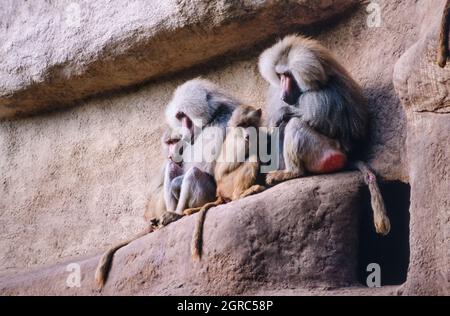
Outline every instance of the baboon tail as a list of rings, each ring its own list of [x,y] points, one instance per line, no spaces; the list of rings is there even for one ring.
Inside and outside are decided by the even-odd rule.
[[[201,259],[203,242],[203,228],[207,211],[211,208],[219,205],[224,203],[224,200],[219,196],[215,202],[208,203],[203,206],[200,211],[197,220],[192,239],[191,244],[191,253],[193,258],[199,260]]]
[[[444,68],[446,65],[450,52],[449,53],[450,48],[448,46],[450,28],[449,30],[450,22],[450,0],[447,0],[446,6],[445,6],[443,15],[441,23],[440,37],[439,46],[438,63],[441,68]]]
[[[150,226],[132,238],[117,244],[108,249],[101,257],[97,266],[95,273],[95,280],[99,288],[103,288],[103,287],[106,282],[111,266],[113,257],[116,251],[132,242],[137,239],[144,236],[153,231],[153,227]]]
[[[377,233],[386,236],[390,231],[390,221],[387,215],[385,204],[379,188],[375,174],[371,171],[367,164],[361,161],[356,161],[355,164],[356,168],[363,174],[364,180],[368,187],[370,192],[371,200],[371,204],[373,212],[373,217],[375,228]]]

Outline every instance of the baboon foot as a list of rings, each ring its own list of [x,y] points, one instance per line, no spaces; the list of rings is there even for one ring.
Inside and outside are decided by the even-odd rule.
[[[300,177],[303,174],[299,173],[282,171],[274,171],[269,173],[268,173],[266,177],[266,183],[269,185],[274,185],[282,182]]]

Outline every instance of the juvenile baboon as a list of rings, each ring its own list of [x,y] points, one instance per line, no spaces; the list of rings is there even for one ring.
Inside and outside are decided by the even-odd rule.
[[[167,185],[165,179],[168,174],[181,174],[182,170],[182,160],[178,157],[181,153],[179,149],[180,145],[181,135],[172,130],[167,130],[163,135],[161,139],[163,151],[164,155],[167,157],[167,161],[159,178],[160,182],[152,192],[153,203],[149,203],[151,206],[151,212],[147,213],[150,209],[147,210],[145,216],[149,223],[148,227],[141,232],[127,240],[118,243],[109,248],[102,256],[99,261],[95,274],[95,279],[97,284],[100,288],[104,286],[109,272],[114,254],[119,249],[127,245],[133,241],[146,235],[154,231],[160,217],[167,212],[172,210],[173,204],[167,204],[164,195],[164,187]]]
[[[166,119],[171,128],[180,131],[183,137],[188,143],[183,152],[183,175],[174,179],[179,187],[177,196],[177,204],[174,212],[169,212],[162,216],[162,223],[167,224],[183,216],[184,209],[199,207],[215,199],[216,186],[213,174],[217,156],[220,151],[224,138],[227,123],[233,111],[239,106],[240,102],[212,83],[201,79],[195,79],[187,82],[177,88],[171,101],[168,105],[166,111]],[[166,196],[173,194],[166,191]]]
[[[203,227],[207,210],[212,207],[264,191],[265,187],[258,183],[260,165],[258,157],[258,130],[261,120],[261,109],[255,109],[252,107],[243,105],[234,111],[228,123],[228,128],[225,140],[215,166],[214,177],[217,184],[216,201],[197,208],[188,209],[184,211],[184,215],[190,215],[200,211],[195,228],[191,245],[192,257],[200,259],[201,256],[203,239],[202,240]]]
[[[271,172],[267,177],[267,183],[271,184],[303,176],[308,172],[316,174],[336,172],[344,169],[349,163],[356,161],[361,145],[366,139],[368,127],[368,114],[367,105],[359,86],[336,60],[327,49],[314,40],[300,36],[288,36],[261,54],[259,68],[262,75],[270,84],[268,95],[268,114],[270,127],[280,127],[282,132],[280,133],[284,164],[284,169]],[[386,213],[384,204],[377,185],[375,176],[364,163],[360,162],[354,164],[363,174],[371,192],[376,232],[386,235],[390,229],[390,223]]]
[[[449,44],[449,36],[450,28],[449,30],[450,22],[450,0],[447,0],[446,4],[444,8],[444,11],[441,23],[440,37],[439,46],[438,63],[440,67],[444,68],[445,67],[450,53],[448,52],[450,51]]]

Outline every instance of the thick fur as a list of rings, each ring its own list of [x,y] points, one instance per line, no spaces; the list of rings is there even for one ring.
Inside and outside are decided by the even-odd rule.
[[[449,36],[450,28],[449,30],[450,20],[450,0],[448,0],[444,8],[444,11],[441,23],[440,37],[439,44],[438,63],[441,68],[445,67],[450,54],[449,41]]]
[[[250,152],[250,148],[257,148],[257,144],[250,144],[249,141],[258,139],[247,138],[249,128],[256,130],[259,128],[261,119],[261,110],[256,110],[250,106],[241,106],[235,110],[228,124],[229,128],[223,145],[216,164],[214,174],[217,185],[217,190],[216,192],[217,200],[202,207],[184,210],[187,216],[200,211],[193,237],[191,245],[192,256],[197,259],[201,259],[203,241],[202,237],[204,222],[207,210],[215,206],[261,192],[266,188],[257,183],[259,172],[259,164],[257,153]]]
[[[214,179],[214,172],[215,164],[223,142],[227,124],[233,112],[241,103],[222,89],[207,80],[199,79],[192,79],[177,88],[172,99],[166,109],[166,119],[171,128],[180,130],[187,142],[183,154],[183,175],[174,180],[179,186],[179,193],[173,192],[178,201],[174,212],[169,212],[164,215],[162,221],[166,224],[183,216],[184,209],[199,207],[215,199],[216,185]],[[179,117],[180,113],[192,122],[192,129],[185,129]]]
[[[259,65],[261,74],[271,85],[269,96],[268,109],[269,125],[274,126],[273,120],[277,117],[278,108],[288,105],[279,99],[280,82],[275,69],[290,70],[301,90],[306,92],[300,96],[294,110],[310,126],[329,138],[338,139],[346,152],[352,152],[356,144],[365,139],[368,126],[368,117],[367,106],[359,86],[336,60],[327,49],[315,40],[299,36],[288,36],[271,48],[261,54]]]
[[[268,173],[267,183],[272,184],[302,176],[308,173],[323,173],[336,172],[345,168],[348,160],[354,160],[367,136],[368,126],[368,116],[367,105],[359,86],[326,48],[316,41],[305,37],[292,35],[285,38],[264,52],[260,57],[259,68],[262,75],[270,84],[268,96],[268,119],[269,127],[280,127],[284,165],[284,169]],[[284,93],[286,88],[281,79],[286,76],[294,83],[300,92],[296,100],[290,106],[280,98],[280,92]],[[380,207],[375,206],[374,211],[378,222],[374,224],[380,234],[387,234],[389,230],[389,223],[384,206]],[[371,190],[371,193],[379,195],[374,199],[383,202],[378,190]],[[359,168],[364,173],[367,169]],[[370,184],[376,185],[376,180]]]

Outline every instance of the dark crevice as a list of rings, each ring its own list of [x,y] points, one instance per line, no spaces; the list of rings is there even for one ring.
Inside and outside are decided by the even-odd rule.
[[[410,185],[399,182],[388,182],[380,185],[381,192],[385,201],[387,212],[391,222],[391,229],[390,234],[384,237],[376,234],[373,223],[373,215],[370,203],[370,196],[367,188],[363,188],[363,205],[361,217],[359,255],[359,277],[362,284],[366,285],[366,279],[371,272],[367,272],[367,266],[371,263],[375,263],[379,264],[381,272],[381,285],[398,285],[402,284],[406,281],[410,255],[409,238],[409,231],[410,216],[409,212],[410,204]]]

